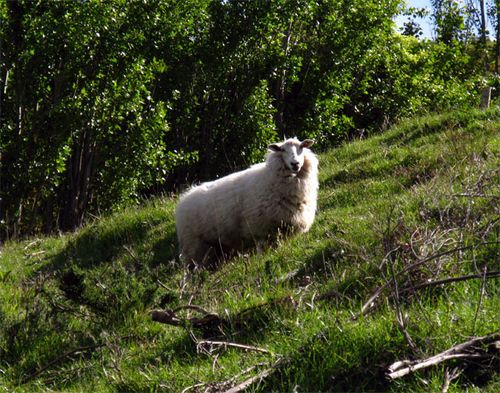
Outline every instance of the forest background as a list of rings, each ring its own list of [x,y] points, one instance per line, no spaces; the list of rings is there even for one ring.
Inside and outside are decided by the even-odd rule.
[[[499,85],[500,0],[431,0],[432,10],[409,8],[401,0],[314,0],[234,1],[209,0],[17,1],[0,0],[0,240],[78,228],[90,217],[136,203],[149,196],[177,191],[190,183],[220,176],[263,159],[267,144],[287,136],[315,138],[321,150],[345,141],[379,132],[401,118],[437,110],[478,105],[481,89],[490,85],[497,96]],[[433,39],[424,38],[417,20],[424,15],[433,20]],[[408,20],[399,30],[393,20],[401,14]]]

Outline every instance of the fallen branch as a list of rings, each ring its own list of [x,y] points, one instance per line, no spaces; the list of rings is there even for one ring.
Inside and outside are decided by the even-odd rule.
[[[231,342],[223,341],[197,340],[197,346],[214,346],[233,347],[242,349],[247,350],[259,352],[263,353],[272,354],[270,351],[265,349],[253,346],[235,343]]]
[[[214,324],[214,323],[221,324],[225,321],[219,317],[218,314],[208,312],[201,308],[201,307],[189,305],[190,306],[183,306],[173,310],[153,310],[151,313],[152,320],[158,322],[175,326],[185,326],[186,323],[194,327],[201,327]],[[178,316],[176,313],[182,309],[193,309],[206,314],[201,317],[197,317],[183,318]]]
[[[403,292],[407,292],[411,290],[418,290],[432,286],[436,286],[438,285],[469,280],[474,279],[480,279],[500,277],[500,271],[494,271],[492,272],[488,272],[480,274],[475,274],[463,276],[446,278],[447,279],[435,280],[426,282],[407,288],[400,290]]]
[[[399,298],[399,292],[397,280],[396,281],[394,270],[394,262],[392,258],[389,258],[389,264],[390,270],[394,287],[393,295],[395,299],[396,313],[396,319],[403,335],[409,347],[412,349],[413,353],[417,353],[418,349],[413,340],[409,334],[406,328],[405,318],[401,310]]]
[[[485,198],[500,199],[500,195],[487,194],[483,194],[475,193],[477,194],[465,193],[460,193],[456,194],[452,194],[451,196],[455,197],[459,197],[478,198]]]
[[[407,266],[399,272],[395,273],[394,278],[410,271],[415,268],[432,260],[451,254],[475,248],[480,246],[500,243],[496,241],[494,242],[485,242],[469,246],[458,247],[453,249],[434,254],[430,256],[415,262]],[[376,289],[372,295],[363,305],[360,312],[352,317],[354,321],[361,316],[365,315],[373,309],[376,305],[376,301],[382,292],[394,284],[392,279]],[[402,289],[401,292],[406,292],[412,289],[419,289],[433,285],[442,284],[455,281],[460,281],[473,278],[483,278],[482,274],[477,275],[463,276],[465,278],[452,278],[424,283],[414,286],[410,288]],[[498,276],[500,272],[490,272],[487,278],[491,277]]]
[[[443,384],[441,389],[441,393],[447,393],[448,390],[451,382],[455,379],[459,377],[462,371],[460,368],[454,368],[454,369],[450,371],[450,369],[446,368],[445,373]]]
[[[231,386],[241,377],[249,373],[255,369],[270,364],[268,363],[259,363],[249,367],[228,379],[220,382],[205,382],[196,384],[185,388],[181,393],[186,393],[191,390],[196,388],[205,387],[204,392],[215,392],[236,393],[242,391],[256,382],[262,380],[271,374],[279,365],[282,361],[281,357],[272,365],[255,376],[248,379],[231,388],[227,388]]]
[[[284,360],[280,358],[270,367],[264,370],[255,376],[250,378],[235,386],[230,389],[225,391],[225,393],[237,393],[241,392],[245,390],[256,382],[260,382],[274,373],[279,366]]]
[[[404,360],[393,363],[388,369],[388,378],[392,380],[402,377],[421,369],[433,366],[452,359],[480,359],[492,356],[486,354],[482,351],[468,352],[470,350],[479,345],[489,344],[500,340],[500,333],[497,332],[486,336],[475,338],[463,343],[454,346],[449,349],[429,358],[421,360],[413,361]]]

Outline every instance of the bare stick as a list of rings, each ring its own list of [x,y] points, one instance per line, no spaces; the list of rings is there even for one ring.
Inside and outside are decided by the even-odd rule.
[[[486,274],[475,274],[463,276],[446,278],[444,279],[430,281],[419,284],[412,287],[401,290],[403,292],[407,292],[411,290],[419,290],[427,287],[450,283],[453,282],[457,282],[469,280],[474,279],[480,279],[500,277],[500,271],[495,271],[491,272],[487,272]]]
[[[389,265],[393,283],[394,287],[394,293],[396,309],[396,318],[401,331],[407,343],[414,353],[417,351],[417,348],[406,328],[404,317],[400,307],[398,286],[394,271],[394,261],[391,256],[389,259]]]
[[[500,199],[500,195],[484,194],[472,194],[464,193],[461,193],[457,194],[452,194],[451,196],[455,197],[459,197],[478,198],[485,198]]]
[[[172,289],[171,289],[158,279],[157,278],[156,282],[158,285],[165,289],[169,291],[172,291]]]
[[[475,334],[475,330],[477,318],[478,317],[481,305],[485,290],[486,284],[487,266],[484,266],[484,271],[482,279],[481,287],[477,306],[474,318],[473,325],[472,334]]]
[[[231,342],[221,341],[200,340],[197,343],[198,346],[202,346],[206,345],[213,346],[211,345],[217,346],[232,347],[259,352],[264,353],[273,354],[270,351],[262,348],[241,344]]]
[[[152,320],[158,322],[168,324],[174,326],[183,326],[186,322],[190,324],[195,327],[200,327],[208,325],[212,323],[222,323],[225,321],[216,314],[207,314],[199,318],[195,317],[189,318],[182,318],[178,317],[176,313],[172,310],[153,310],[151,313]],[[185,306],[182,308],[193,308],[191,307]]]
[[[436,365],[443,362],[454,359],[458,359],[485,358],[485,355],[477,354],[457,353],[459,354],[443,354],[437,355],[431,358],[413,364],[403,369],[395,371],[389,374],[388,373],[388,377],[393,380],[404,376],[421,369]]]
[[[372,296],[364,303],[359,314],[352,317],[352,319],[357,319],[360,315],[364,315],[370,311],[371,309],[375,307],[375,302],[376,300],[384,289],[388,286],[388,284],[384,284],[384,285],[376,289]]]
[[[280,358],[270,367],[264,370],[255,376],[248,379],[224,392],[227,393],[238,393],[243,391],[255,383],[261,381],[274,373],[277,368],[281,363],[283,359]]]
[[[402,377],[421,369],[436,365],[451,359],[459,359],[484,358],[486,355],[479,353],[468,353],[464,351],[475,347],[480,344],[488,344],[496,341],[500,339],[500,333],[497,332],[486,336],[475,338],[463,343],[454,346],[449,349],[429,358],[412,362],[410,361],[400,361],[396,362],[388,368],[388,378],[392,380]]]
[[[460,375],[462,371],[461,369],[457,367],[450,371],[447,367],[445,373],[445,378],[441,389],[441,393],[447,393],[450,383]]]
[[[208,385],[208,383],[200,383],[187,387],[181,391],[181,393],[185,393],[189,391],[190,390],[200,387]]]
[[[216,387],[217,391],[221,391],[232,384],[240,377],[250,372],[256,368],[262,366],[270,364],[268,363],[259,363],[251,366],[237,374],[228,379],[224,381],[215,383],[213,382],[209,382],[199,383],[188,387],[183,389],[181,393],[185,393],[195,388],[209,385],[212,387]]]
[[[417,261],[410,265],[409,265],[399,272],[394,275],[398,276],[411,270],[427,262],[441,257],[447,255],[475,248],[484,245],[496,244],[500,243],[496,241],[494,242],[483,242],[475,245],[467,246],[460,247],[434,254],[426,258]],[[388,281],[380,287],[377,288],[373,294],[363,305],[360,312],[352,317],[353,320],[357,319],[359,316],[367,314],[370,311],[375,307],[375,302],[382,292],[386,290],[392,283],[392,281]],[[426,283],[421,286],[429,286],[430,284]]]

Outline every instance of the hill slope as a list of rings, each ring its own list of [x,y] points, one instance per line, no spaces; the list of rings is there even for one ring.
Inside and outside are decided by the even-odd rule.
[[[384,375],[390,363],[405,359],[424,359],[474,337],[498,332],[499,191],[500,110],[468,111],[408,120],[381,135],[348,144],[320,155],[320,189],[318,218],[309,234],[288,239],[259,255],[244,255],[226,262],[217,272],[188,274],[177,261],[173,214],[175,199],[157,199],[101,219],[74,234],[5,244],[0,253],[0,391],[11,391],[221,391],[248,381],[250,391],[343,391],[366,390],[389,391],[439,391],[447,374],[457,365],[462,374],[451,382],[451,389],[499,389],[498,360],[484,352],[482,359],[454,360],[390,381]],[[151,310],[170,309],[171,314],[154,314],[171,324],[152,321]],[[468,276],[457,281],[449,280],[439,284],[433,281]]]

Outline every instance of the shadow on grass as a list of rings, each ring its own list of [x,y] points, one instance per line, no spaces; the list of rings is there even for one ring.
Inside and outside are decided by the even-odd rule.
[[[150,223],[140,220],[130,222],[112,226],[100,225],[93,225],[84,229],[75,239],[70,240],[65,248],[59,253],[53,256],[48,264],[44,266],[44,271],[58,271],[70,265],[76,265],[83,269],[93,269],[102,264],[111,262],[125,254],[134,259],[153,266],[176,258],[176,243],[175,230],[169,228],[163,236],[154,235]],[[152,243],[152,247],[148,251],[147,246]],[[148,255],[135,255],[141,252]]]
[[[152,217],[138,215],[115,221],[105,221],[86,227],[71,238],[60,252],[47,258],[43,266],[22,283],[22,296],[19,307],[28,310],[18,318],[3,322],[3,335],[7,346],[0,348],[0,355],[5,361],[15,365],[10,371],[21,380],[28,377],[45,364],[49,364],[63,354],[76,348],[83,348],[101,341],[102,337],[119,335],[124,323],[135,327],[134,316],[157,303],[162,294],[156,280],[174,275],[177,271],[175,231],[170,221],[159,215]],[[74,361],[75,355],[60,358],[50,369],[62,369]],[[76,357],[84,359],[87,351],[82,355]]]

